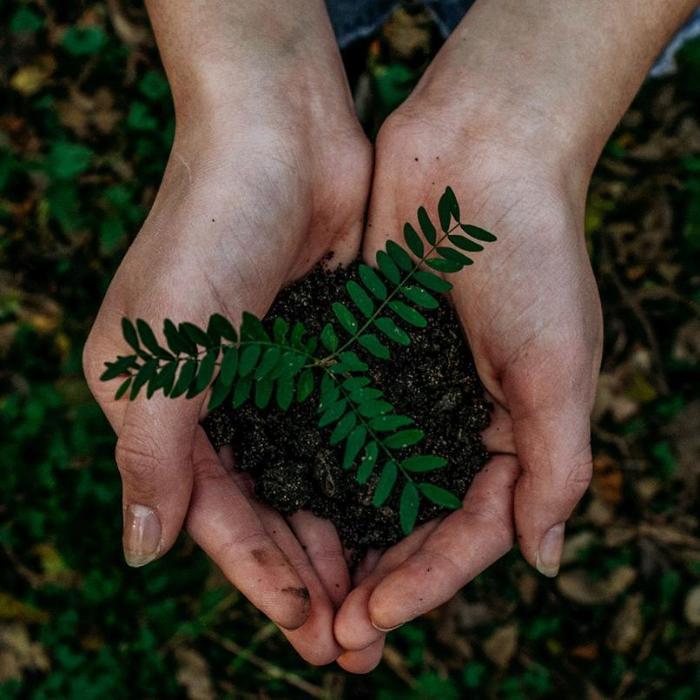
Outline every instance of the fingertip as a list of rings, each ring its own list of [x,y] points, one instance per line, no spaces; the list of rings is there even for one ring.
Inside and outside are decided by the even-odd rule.
[[[360,587],[351,592],[337,614],[334,623],[334,635],[341,647],[347,650],[356,651],[364,650],[383,636],[381,632],[373,626],[368,613],[368,604],[369,592]]]
[[[295,586],[286,586],[279,591],[281,600],[279,602],[281,603],[279,611],[273,608],[270,614],[270,619],[276,624],[285,630],[291,632],[299,629],[306,623],[310,616],[311,612],[311,603],[309,591],[304,585]]]
[[[369,599],[368,608],[370,623],[379,634],[385,634],[398,628],[420,613],[412,614],[407,612],[401,604],[401,591],[397,597],[396,580],[402,577],[394,572],[385,579],[373,592]],[[422,596],[416,603],[424,604]]]
[[[367,648],[359,651],[346,651],[337,657],[337,662],[340,667],[347,672],[355,674],[365,674],[370,672],[376,668],[382,659],[385,640],[384,634]]]

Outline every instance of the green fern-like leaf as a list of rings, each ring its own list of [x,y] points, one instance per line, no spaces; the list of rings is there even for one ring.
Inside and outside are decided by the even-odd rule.
[[[304,324],[275,317],[270,330],[254,315],[244,311],[238,330],[221,314],[212,314],[205,330],[190,322],[175,323],[165,318],[161,342],[146,321],[122,319],[122,335],[133,352],[107,363],[101,378],[106,381],[122,378],[115,396],[135,399],[144,388],[148,397],[161,390],[165,396],[191,398],[211,388],[208,407],[211,411],[229,399],[235,409],[251,399],[262,410],[274,401],[281,411],[288,410],[293,401],[307,401],[318,386],[319,427],[330,429],[330,443],[343,450],[342,465],[347,471],[356,466],[356,478],[361,484],[370,481],[381,456],[383,465],[373,489],[373,503],[379,507],[389,499],[396,485],[400,483],[399,515],[402,529],[407,535],[415,525],[421,496],[443,507],[459,508],[459,498],[431,483],[415,483],[412,475],[444,468],[448,462],[441,456],[418,454],[400,457],[395,452],[417,447],[425,435],[410,417],[398,414],[379,388],[371,386],[367,365],[356,349],[383,360],[390,358],[390,343],[407,345],[411,343],[410,328],[423,328],[430,322],[428,313],[440,304],[435,295],[449,292],[453,286],[443,275],[455,273],[474,263],[472,257],[497,238],[485,229],[461,222],[459,202],[449,186],[438,201],[439,232],[424,206],[417,210],[417,228],[409,221],[402,230],[405,247],[391,240],[376,254],[376,268],[359,264],[358,279],[346,283],[347,298],[331,305],[338,326],[328,322],[319,335],[308,334]],[[316,354],[319,347],[329,354],[321,358]]]

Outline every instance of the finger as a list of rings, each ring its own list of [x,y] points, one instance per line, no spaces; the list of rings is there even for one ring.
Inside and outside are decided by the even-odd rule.
[[[286,555],[309,592],[310,602],[310,615],[302,626],[294,630],[281,629],[288,640],[304,660],[313,665],[319,666],[328,664],[336,660],[342,650],[336,641],[333,632],[333,626],[335,607],[316,571],[293,532],[289,528],[283,518],[276,513],[271,513],[271,518],[274,524],[274,540]]]
[[[381,661],[385,643],[385,636],[383,635],[377,640],[365,649],[358,651],[347,651],[340,655],[337,660],[338,665],[346,671],[355,674],[363,674],[368,673],[374,669]]]
[[[144,398],[127,403],[117,442],[115,456],[122,482],[124,527],[123,532],[123,543],[125,559],[130,566],[142,566],[162,555],[172,546],[182,528],[189,504],[192,488],[192,441],[197,424],[198,406],[195,401],[182,401],[174,402],[162,397]]]
[[[512,492],[518,473],[518,466],[515,458],[508,456],[496,456],[476,477],[464,500],[464,507],[445,518],[415,553],[383,579],[373,592],[368,604],[372,625],[381,630],[392,629],[423,614],[447,601],[461,588],[510,549],[513,543]]]
[[[269,536],[286,556],[290,564],[309,592],[309,615],[304,624],[294,630],[280,629],[303,659],[314,665],[325,665],[335,660],[341,651],[334,638],[332,629],[334,613],[334,608],[325,589],[302,546],[282,516],[275,510],[255,500],[252,487],[252,480],[245,474],[234,470],[233,450],[229,447],[223,447],[219,454],[222,464],[234,482],[245,495],[260,519]]]
[[[337,641],[345,650],[363,650],[383,637],[384,633],[373,625],[369,615],[369,600],[373,590],[385,576],[398,567],[409,557],[417,551],[430,534],[438,525],[440,521],[434,520],[418,528],[409,536],[385,552],[375,567],[350,593],[336,615],[334,630]]]
[[[370,549],[359,563],[356,568],[352,576],[352,583],[354,587],[359,586],[374,570],[382,557],[383,551],[376,549]]]
[[[194,479],[193,491],[187,521],[187,528],[191,536],[214,561],[233,585],[276,624],[288,630],[298,629],[308,619],[310,611],[310,596],[309,591],[286,557],[270,537],[248,499],[235,483],[216,455],[202,428],[198,427],[195,434],[193,459]]]
[[[307,511],[300,511],[287,518],[293,531],[311,563],[335,608],[338,608],[347,595],[350,589],[350,576],[342,545],[335,527],[331,522],[323,518],[318,517]]]
[[[566,405],[517,417],[514,421],[514,434],[517,451],[523,470],[515,489],[514,510],[519,545],[524,557],[544,575],[555,576],[558,572],[564,540],[565,523],[590,483],[592,471],[592,458],[590,444],[590,422],[588,410],[575,398]]]

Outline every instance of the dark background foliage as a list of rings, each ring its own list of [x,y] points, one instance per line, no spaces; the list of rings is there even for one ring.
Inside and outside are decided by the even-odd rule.
[[[354,678],[333,668],[313,669],[301,662],[277,632],[233,590],[186,538],[163,560],[141,570],[128,570],[120,552],[120,494],[110,429],[88,393],[80,371],[80,349],[107,283],[154,197],[174,129],[169,93],[142,7],[117,0],[62,4],[36,0],[0,5],[0,441],[0,696],[4,698],[190,697],[456,698],[475,695],[513,699],[543,697],[659,697],[684,700],[700,696],[700,466],[700,402],[693,392],[700,379],[700,124],[700,40],[685,47],[678,77],[648,82],[608,145],[595,174],[589,199],[587,234],[606,314],[606,350],[595,417],[595,474],[592,488],[573,519],[561,574],[555,582],[539,577],[514,553],[488,571],[445,607],[391,634],[382,665],[368,677]],[[370,134],[410,89],[440,42],[426,17],[401,11],[391,18],[379,37],[353,47],[345,54],[361,116]]]

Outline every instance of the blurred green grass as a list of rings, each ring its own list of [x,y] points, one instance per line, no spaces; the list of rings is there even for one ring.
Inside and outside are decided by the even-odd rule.
[[[81,347],[110,278],[154,198],[175,126],[168,91],[143,9],[137,3],[101,2],[55,7],[38,1],[3,3],[0,39],[0,396],[0,698],[191,697],[461,698],[476,695],[513,699],[559,697],[657,697],[686,700],[700,696],[700,638],[697,606],[700,587],[698,358],[700,354],[700,128],[698,121],[700,42],[686,47],[677,79],[648,83],[608,145],[593,180],[587,219],[589,245],[606,311],[606,354],[595,421],[596,469],[593,487],[573,519],[562,577],[556,583],[537,578],[513,552],[445,607],[393,633],[382,665],[367,678],[353,678],[333,668],[312,669],[299,660],[278,633],[232,589],[185,537],[168,557],[142,570],[129,570],[122,562],[120,546],[120,493],[112,433],[84,385],[80,368]],[[440,41],[421,17],[398,17],[377,39],[350,50],[346,55],[363,119],[370,132],[406,94]]]

